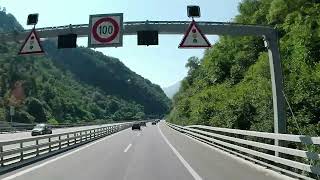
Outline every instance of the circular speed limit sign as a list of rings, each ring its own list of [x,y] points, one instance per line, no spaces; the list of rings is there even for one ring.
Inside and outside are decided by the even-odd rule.
[[[90,32],[88,42],[88,47],[117,47],[122,46],[122,40],[123,32],[122,28],[123,24],[123,14],[104,14],[102,15],[91,15],[90,18],[89,26],[90,28]]]
[[[93,26],[92,31],[93,37],[98,41],[103,43],[107,43],[115,39],[115,38],[119,32],[120,27],[119,26],[117,22],[113,19],[108,17],[107,18],[103,18],[98,20]]]

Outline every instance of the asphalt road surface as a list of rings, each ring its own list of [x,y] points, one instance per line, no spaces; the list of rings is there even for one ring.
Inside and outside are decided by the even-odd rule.
[[[286,179],[285,176],[266,170],[253,167],[219,151],[194,140],[170,128],[162,122],[156,125],[147,124],[147,127],[143,127],[142,131],[133,131],[130,129],[125,130],[64,153],[8,173],[0,177],[0,179],[7,180],[108,180],[190,180],[194,179],[223,180],[263,180]]]

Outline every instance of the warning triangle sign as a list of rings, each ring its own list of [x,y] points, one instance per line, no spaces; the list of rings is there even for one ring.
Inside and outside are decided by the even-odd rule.
[[[179,48],[207,48],[211,47],[211,45],[209,41],[208,41],[206,37],[201,31],[194,20],[193,19],[187,30],[180,44],[179,43]]]
[[[44,52],[42,47],[40,43],[40,39],[38,37],[34,28],[33,28],[29,35],[28,35],[21,48],[18,54],[31,54],[42,53]]]

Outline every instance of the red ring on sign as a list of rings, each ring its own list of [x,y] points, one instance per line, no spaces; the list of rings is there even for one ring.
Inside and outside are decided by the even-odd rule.
[[[94,39],[100,42],[105,43],[109,42],[115,39],[115,38],[118,34],[119,32],[119,28],[118,24],[114,19],[107,17],[105,18],[99,19],[99,20],[94,23],[96,24],[94,24],[92,29],[93,31],[92,30],[92,34],[94,38]],[[114,32],[111,36],[107,38],[103,38],[98,35],[97,33],[97,29],[100,24],[104,22],[106,22],[106,21],[111,23],[114,27]]]

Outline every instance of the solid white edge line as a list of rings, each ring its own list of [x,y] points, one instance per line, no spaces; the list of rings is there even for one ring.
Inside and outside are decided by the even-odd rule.
[[[16,173],[12,175],[6,177],[0,180],[10,180],[16,178],[25,174],[29,172],[33,171],[46,165],[56,161],[70,155],[80,151],[93,145],[110,138],[117,134],[124,131],[120,131],[116,133],[115,133],[101,139],[88,144],[84,146],[79,146],[81,147],[77,149],[65,154],[49,160],[40,164],[29,168]]]
[[[129,144],[124,151],[125,153],[129,150],[132,145],[133,144]]]
[[[159,126],[158,125],[158,129],[161,135],[165,141],[168,145],[178,158],[185,167],[193,177],[196,180],[202,180],[202,178],[200,176],[188,163],[181,155],[173,146],[169,141],[164,135],[161,130]]]
[[[233,154],[226,152],[218,148],[205,143],[189,136],[183,133],[180,134],[188,138],[193,141],[213,150],[218,152],[229,157],[233,159],[254,169],[263,173],[267,173],[265,174],[268,175],[272,176],[276,178],[287,180],[297,180],[295,179],[290,177],[279,173],[270,169],[268,169],[265,167],[246,160]]]

